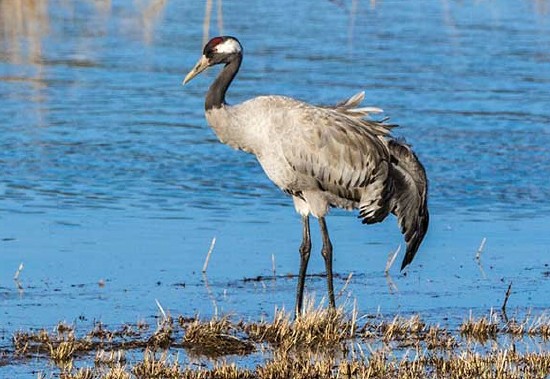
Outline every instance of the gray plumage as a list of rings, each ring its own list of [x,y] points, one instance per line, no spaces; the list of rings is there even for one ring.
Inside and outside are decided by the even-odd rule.
[[[216,37],[205,46],[202,58],[185,79],[184,84],[209,66],[222,63],[226,65],[209,90],[205,104],[206,118],[221,142],[255,155],[266,174],[279,188],[292,196],[296,210],[302,217],[304,228],[297,302],[297,313],[301,308],[305,273],[311,247],[309,236],[309,214],[319,219],[323,236],[323,254],[326,263],[330,305],[335,306],[332,285],[332,249],[324,218],[331,206],[350,210],[358,209],[363,223],[369,224],[383,221],[390,212],[396,215],[408,247],[402,263],[402,269],[412,261],[427,230],[429,218],[427,204],[427,180],[424,168],[408,145],[393,138],[390,134],[393,125],[383,121],[372,121],[367,118],[370,113],[381,112],[378,108],[359,108],[365,93],[360,93],[334,106],[317,106],[283,96],[260,96],[233,106],[225,104],[225,92],[239,68],[242,58],[242,47],[234,37]]]

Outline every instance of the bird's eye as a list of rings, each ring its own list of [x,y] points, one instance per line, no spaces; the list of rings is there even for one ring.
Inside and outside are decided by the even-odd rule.
[[[209,60],[213,60],[214,58],[217,53],[218,52],[214,50],[216,49],[211,49],[207,51],[205,55]]]

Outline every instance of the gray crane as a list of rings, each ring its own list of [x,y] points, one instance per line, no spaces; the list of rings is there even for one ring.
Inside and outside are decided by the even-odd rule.
[[[319,222],[323,245],[321,252],[325,262],[329,306],[335,308],[332,267],[332,247],[325,219],[330,206],[349,210],[357,209],[364,225],[380,222],[392,213],[397,217],[407,248],[401,267],[402,270],[412,261],[427,231],[429,220],[427,201],[428,182],[424,168],[410,147],[389,135],[393,126],[385,121],[373,121],[366,118],[369,113],[380,111],[376,108],[358,108],[364,97],[364,93],[360,93],[334,106],[316,106],[284,96],[260,96],[236,105],[227,105],[225,95],[242,62],[243,50],[239,41],[230,35],[212,38],[205,46],[201,58],[184,79],[183,85],[212,65],[224,64],[223,68],[208,90],[205,101],[205,117],[221,142],[235,148],[255,155],[269,179],[283,191],[292,197],[296,211],[301,215],[303,228],[296,302],[296,316],[301,313],[306,272],[311,250],[309,216],[313,215]]]

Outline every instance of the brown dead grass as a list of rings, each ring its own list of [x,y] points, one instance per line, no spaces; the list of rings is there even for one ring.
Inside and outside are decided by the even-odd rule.
[[[65,379],[187,378],[192,379],[231,378],[294,378],[298,379],[321,378],[447,378],[451,379],[490,378],[546,378],[550,373],[550,353],[546,347],[550,326],[550,319],[545,315],[506,322],[494,313],[479,317],[468,316],[457,330],[426,323],[417,315],[409,316],[358,318],[355,311],[346,314],[342,308],[335,311],[313,306],[312,302],[307,304],[305,313],[296,319],[286,311],[276,311],[271,321],[234,321],[229,316],[206,319],[179,317],[175,323],[170,317],[161,320],[153,331],[143,324],[126,325],[114,330],[97,323],[91,331],[79,337],[73,326],[61,323],[50,332],[44,329],[15,333],[13,337],[13,356],[23,363],[28,359],[48,358],[57,368],[59,377]],[[517,351],[515,343],[502,343],[503,336],[508,336],[507,341],[522,341],[522,338],[536,339],[539,349],[535,351]],[[75,357],[87,357],[94,363],[91,367],[74,368]],[[239,364],[241,357],[255,354],[256,363],[250,366]],[[185,350],[188,363],[183,364],[178,355],[179,349]]]
[[[150,350],[146,350],[143,357],[143,360],[135,365],[131,370],[135,377],[139,379],[176,379],[180,377],[180,367],[176,358],[174,361],[170,361],[168,354],[165,352],[158,354]]]
[[[484,343],[490,340],[495,340],[499,332],[499,323],[498,316],[492,312],[487,316],[483,316],[479,318],[475,318],[470,314],[469,318],[463,322],[460,328],[460,334],[464,337]]]
[[[209,357],[218,357],[226,355],[245,355],[249,354],[255,350],[254,345],[246,339],[238,336],[239,331],[238,326],[230,321],[229,317],[216,318],[216,317],[210,320],[204,321],[197,319],[183,325],[184,332],[183,345],[189,348],[192,354],[208,356]]]
[[[353,337],[355,330],[355,324],[344,317],[344,312],[342,308],[334,310],[315,307],[312,301],[307,301],[305,305],[305,312],[294,321],[291,315],[283,310],[277,310],[272,321],[253,322],[247,323],[241,322],[240,326],[249,336],[253,341],[261,343],[268,343],[284,351],[290,351],[298,349],[323,349],[337,346],[342,342]]]

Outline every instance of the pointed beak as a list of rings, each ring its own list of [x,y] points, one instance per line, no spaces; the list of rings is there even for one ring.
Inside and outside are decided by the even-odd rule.
[[[196,76],[209,67],[209,61],[203,54],[199,60],[194,67],[186,76],[183,81],[182,85],[184,85]]]

